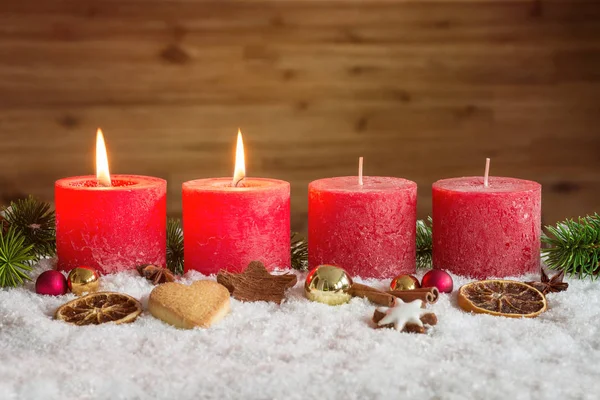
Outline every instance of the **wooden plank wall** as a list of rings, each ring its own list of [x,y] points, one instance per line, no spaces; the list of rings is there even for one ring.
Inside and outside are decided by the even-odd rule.
[[[95,128],[101,125],[107,137],[112,172],[156,175],[169,180],[169,214],[180,214],[180,183],[191,178],[231,175],[235,134],[239,126],[246,135],[248,175],[286,179],[293,184],[293,227],[306,230],[307,184],[315,178],[355,174],[358,156],[364,156],[366,174],[403,176],[419,183],[419,216],[430,213],[430,184],[439,178],[482,174],[485,156],[492,157],[492,174],[535,179],[544,185],[544,221],[551,224],[562,218],[600,210],[600,2],[564,1],[359,1],[325,0],[318,1],[84,0],[0,1],[0,193],[3,201],[29,193],[51,200],[55,178],[92,173]]]

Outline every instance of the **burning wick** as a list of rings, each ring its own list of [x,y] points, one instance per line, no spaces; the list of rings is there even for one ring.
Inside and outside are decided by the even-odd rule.
[[[102,131],[99,127],[97,131],[96,146],[96,171],[97,181],[100,186],[108,187],[112,187],[111,180],[109,170],[106,147]]]
[[[363,186],[363,157],[359,157],[359,164],[358,177],[358,181],[359,185]]]
[[[486,163],[484,177],[484,185],[485,187],[489,187],[489,174],[490,162],[490,158],[486,158]]]
[[[240,129],[238,129],[237,143],[236,148],[236,154],[235,167],[232,184],[232,187],[237,187],[240,182],[245,178],[245,161],[243,141],[242,135]]]

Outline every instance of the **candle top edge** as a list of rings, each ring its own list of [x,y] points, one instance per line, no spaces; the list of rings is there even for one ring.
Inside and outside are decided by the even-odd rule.
[[[489,177],[489,186],[484,186],[484,176],[473,176],[469,177],[458,177],[439,180],[433,183],[432,188],[438,190],[471,193],[494,193],[523,192],[541,190],[541,184],[534,181],[516,178],[492,176]]]
[[[290,188],[290,183],[282,180],[266,178],[245,177],[236,187],[232,186],[232,177],[221,177],[219,178],[204,178],[187,181],[182,184],[182,189],[224,192],[239,192],[261,190],[275,190],[283,188]]]
[[[343,176],[341,177],[333,177],[320,179],[310,182],[309,189],[334,192],[387,192],[411,190],[418,188],[415,182],[403,178],[393,177],[371,176],[363,176],[363,183],[361,186],[358,181],[358,176]]]
[[[55,187],[60,188],[78,190],[103,191],[110,190],[123,190],[142,189],[168,185],[167,181],[161,178],[141,175],[123,174],[111,174],[112,186],[104,186],[98,185],[97,177],[93,175],[79,176],[69,177],[60,179],[55,182]]]

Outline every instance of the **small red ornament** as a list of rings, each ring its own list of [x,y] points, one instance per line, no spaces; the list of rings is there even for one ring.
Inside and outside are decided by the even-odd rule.
[[[447,293],[451,293],[453,289],[453,280],[451,276],[445,271],[437,269],[433,269],[426,273],[423,277],[421,283],[421,287],[436,287],[440,292]]]
[[[65,277],[61,272],[54,270],[48,270],[39,275],[36,281],[36,293],[44,295],[50,295],[54,296],[63,295],[67,292],[67,281]]]

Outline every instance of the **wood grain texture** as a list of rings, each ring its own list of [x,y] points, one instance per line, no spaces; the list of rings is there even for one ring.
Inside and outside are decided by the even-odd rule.
[[[276,1],[116,0],[0,1],[0,197],[4,201],[28,193],[52,200],[54,179],[93,172],[94,129],[101,125],[106,135],[112,172],[154,175],[169,179],[169,214],[176,216],[181,212],[181,183],[192,178],[231,175],[235,135],[239,126],[245,134],[248,174],[289,180],[292,184],[292,223],[295,230],[306,231],[307,184],[315,178],[356,174],[358,156],[365,156],[365,174],[406,177],[419,183],[419,217],[430,214],[431,182],[446,177],[482,174],[485,156],[492,157],[492,174],[533,179],[543,183],[543,221],[547,223],[600,210],[600,3],[592,1],[420,1],[280,0]]]

